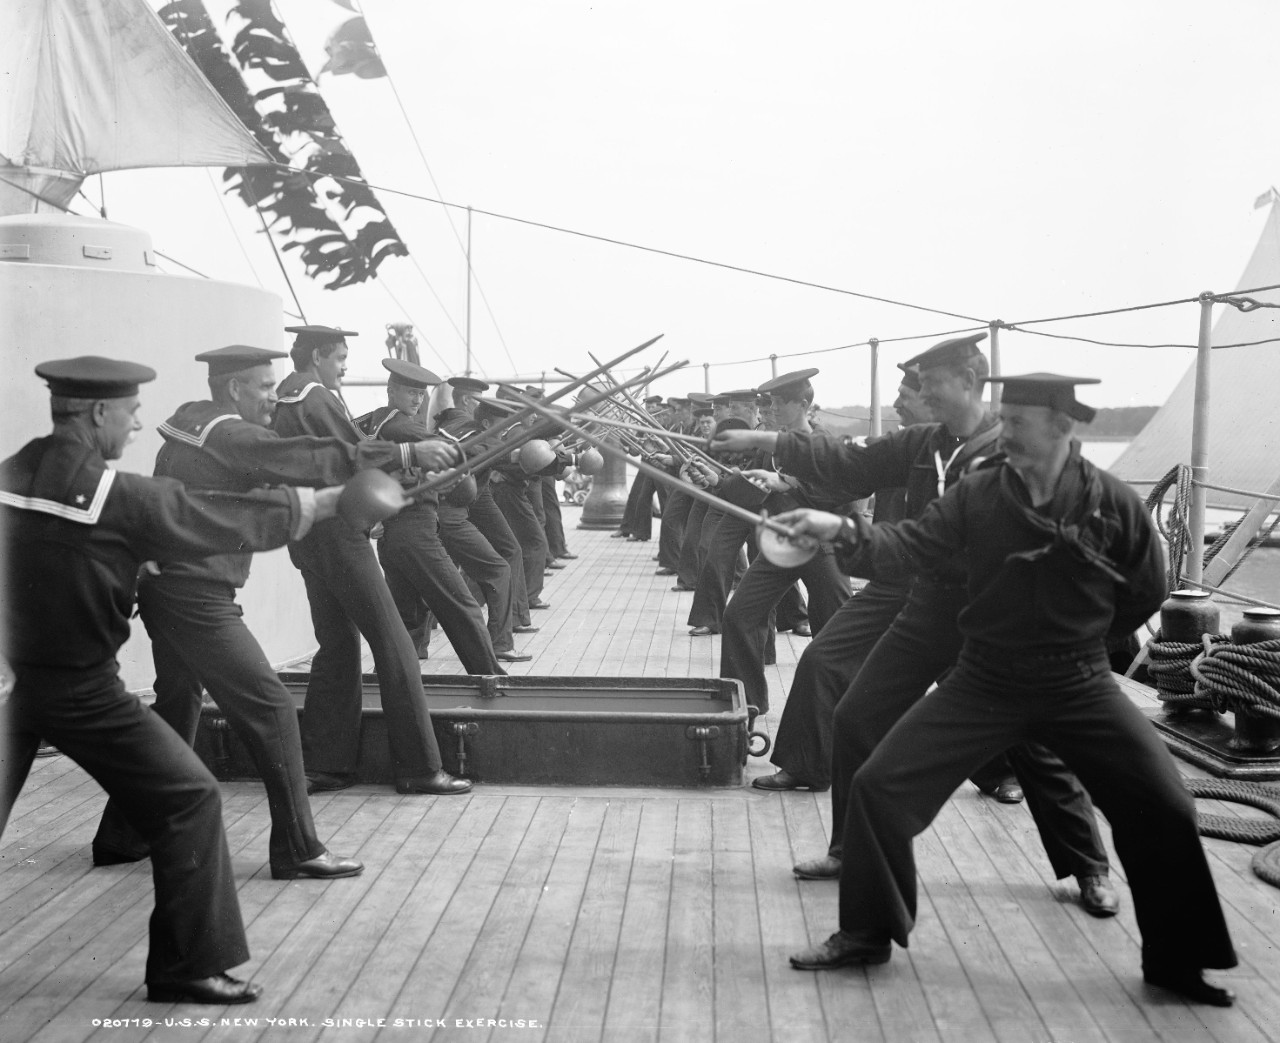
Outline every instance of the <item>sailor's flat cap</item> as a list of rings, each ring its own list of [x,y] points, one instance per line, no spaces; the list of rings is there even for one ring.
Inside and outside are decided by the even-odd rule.
[[[286,327],[285,332],[294,333],[299,341],[323,343],[360,335],[355,331],[350,331],[322,325],[303,325]]]
[[[905,365],[914,366],[921,371],[935,366],[963,362],[982,353],[977,344],[986,339],[987,334],[983,332],[946,340],[934,345],[926,351],[908,360]]]
[[[34,367],[36,374],[47,382],[52,395],[64,397],[96,400],[126,398],[137,394],[140,385],[154,380],[157,374],[152,368],[143,365],[96,356],[82,356],[69,359],[43,362]]]
[[[803,393],[805,385],[819,372],[819,368],[809,368],[783,374],[763,383],[758,388],[759,393],[766,395],[776,395],[780,394],[784,397],[794,397],[797,392]]]
[[[404,360],[393,358],[383,358],[380,363],[390,374],[388,382],[414,388],[423,389],[440,384],[443,379],[427,369]]]
[[[197,354],[194,360],[207,364],[209,377],[214,377],[255,367],[269,364],[274,360],[288,357],[287,353],[254,346],[235,344]]]
[[[1041,372],[1023,375],[991,377],[985,378],[988,383],[1001,383],[1003,387],[1001,398],[1002,403],[1012,405],[1046,406],[1060,411],[1081,422],[1090,423],[1096,415],[1095,409],[1077,401],[1075,397],[1075,386],[1085,384],[1100,384],[1100,380],[1095,378],[1073,377]]]

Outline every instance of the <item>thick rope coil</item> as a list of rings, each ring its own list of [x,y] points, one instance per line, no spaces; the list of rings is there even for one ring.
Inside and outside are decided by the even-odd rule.
[[[1148,672],[1154,679],[1158,700],[1171,706],[1188,709],[1214,709],[1209,699],[1196,694],[1196,683],[1191,671],[1191,662],[1204,653],[1204,645],[1200,643],[1172,642],[1163,640],[1162,631],[1158,631],[1147,643],[1149,655],[1147,666]],[[1216,643],[1230,641],[1226,635],[1212,635],[1210,640]]]
[[[1192,661],[1189,671],[1196,680],[1195,696],[1208,700],[1219,712],[1246,710],[1254,714],[1280,718],[1280,638],[1247,645],[1223,644],[1214,645],[1210,635],[1204,635],[1204,652]]]
[[[1269,813],[1269,818],[1245,818],[1233,816],[1197,813],[1197,829],[1204,836],[1253,844],[1266,844],[1280,839],[1280,790],[1254,782],[1225,779],[1183,779],[1186,789],[1194,797],[1244,804]]]
[[[1256,876],[1275,887],[1280,887],[1280,842],[1274,842],[1256,852],[1251,861],[1251,868]]]

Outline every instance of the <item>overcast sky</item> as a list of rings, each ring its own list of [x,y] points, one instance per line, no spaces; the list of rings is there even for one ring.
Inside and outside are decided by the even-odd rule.
[[[1280,38],[1280,5],[1268,2],[1082,2],[1059,6],[985,0],[972,3],[522,2],[447,4],[365,0],[362,6],[390,72],[390,81],[324,76],[319,82],[341,130],[371,182],[511,216],[978,319],[1012,322],[1172,300],[1234,289],[1268,215],[1252,205],[1280,176],[1275,44]],[[613,355],[660,332],[670,358],[709,363],[713,390],[750,386],[769,378],[769,363],[743,360],[958,329],[974,322],[730,271],[475,214],[472,342],[477,371],[494,377],[587,367],[586,351]],[[385,193],[379,195],[414,257],[386,263],[376,284],[335,293],[321,290],[288,264],[308,319],[361,330],[352,373],[377,375],[385,322],[414,321],[427,366],[454,373],[464,368],[466,212]],[[266,285],[294,305],[251,215],[235,200],[218,201],[219,170],[121,172],[104,176],[109,217],[150,229],[159,249],[211,275]],[[1004,371],[1051,370],[1104,378],[1086,397],[1098,406],[1161,403],[1192,359],[1188,349],[1105,348],[1005,331],[1001,339]],[[1187,305],[1037,328],[1101,340],[1194,343],[1199,309]],[[869,401],[867,347],[778,361],[779,371],[818,365],[818,401],[830,406]],[[318,71],[327,33],[350,14],[327,0],[275,0],[306,61]],[[928,340],[881,346],[881,393],[891,400],[896,364],[930,345]],[[702,388],[702,369],[664,382],[665,393]]]

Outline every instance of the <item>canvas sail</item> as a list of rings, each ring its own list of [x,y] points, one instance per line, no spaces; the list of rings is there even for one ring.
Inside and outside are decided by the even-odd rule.
[[[179,166],[243,166],[271,161],[144,0],[5,0],[0,5],[0,81],[6,85],[0,100],[0,214],[26,213],[68,205],[86,176],[101,171],[133,168]]]
[[[1213,351],[1211,359],[1208,482],[1238,489],[1263,492],[1280,476],[1280,411],[1275,404],[1280,382],[1280,341]],[[1109,470],[1129,481],[1158,480],[1175,464],[1190,462],[1195,376],[1194,361],[1166,402]],[[1280,308],[1259,308],[1245,313],[1231,306],[1221,306],[1211,335],[1214,347],[1280,338]],[[1263,234],[1237,286],[1237,291],[1280,284],[1280,205],[1273,203]],[[1209,490],[1206,498],[1211,507],[1248,508],[1254,498]],[[1250,295],[1257,300],[1280,305],[1280,289]]]

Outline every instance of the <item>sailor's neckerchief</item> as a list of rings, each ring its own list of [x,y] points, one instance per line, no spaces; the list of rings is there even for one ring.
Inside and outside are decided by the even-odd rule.
[[[947,476],[955,466],[963,473],[973,469],[993,450],[1002,427],[997,419],[990,418],[991,422],[967,437],[954,435],[943,425],[933,439],[934,447],[933,456],[938,482],[937,496],[941,496],[947,487]],[[948,458],[944,461],[942,455],[942,446],[954,441],[955,445],[950,450]]]
[[[1095,517],[1104,520],[1099,509],[1102,497],[1102,485],[1094,465],[1080,456],[1080,443],[1073,439],[1070,444],[1070,454],[1048,504],[1047,515],[1032,505],[1027,488],[1021,477],[1006,461],[1001,469],[1000,490],[1005,504],[1022,523],[1044,539],[1045,543],[1033,549],[1009,554],[1005,560],[1037,561],[1059,548],[1078,562],[1094,565],[1119,584],[1127,585],[1128,580],[1096,545],[1099,536],[1090,532],[1089,523]]]

